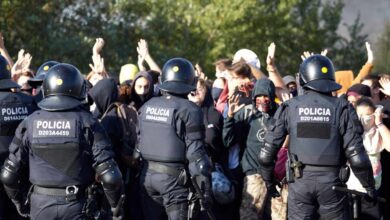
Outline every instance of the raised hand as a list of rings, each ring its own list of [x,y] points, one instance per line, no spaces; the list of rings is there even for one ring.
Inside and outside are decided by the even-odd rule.
[[[196,76],[200,78],[200,79],[207,80],[208,78],[202,70],[201,66],[198,64],[196,64],[195,67],[195,72]]]
[[[315,54],[312,52],[306,51],[305,50],[301,56],[302,61],[303,61],[309,57]],[[326,49],[322,50],[320,54],[323,56],[326,56],[328,52],[328,51],[329,50]]]
[[[374,58],[372,48],[371,50],[371,46],[370,43],[366,42],[365,42],[367,53],[367,58],[368,56],[367,61],[367,63],[373,63]]]
[[[266,61],[267,65],[274,65],[274,61],[275,53],[276,46],[274,42],[273,42],[269,45],[268,50],[268,52]]]
[[[301,54],[301,58],[303,61],[314,54],[314,53],[308,51],[304,51],[302,55]]]
[[[100,53],[102,50],[105,44],[105,43],[103,38],[96,38],[96,41],[93,47],[93,55],[96,55],[100,54]]]
[[[28,53],[24,54],[25,50],[23,49],[21,49],[18,54],[18,59],[14,65],[13,66],[11,70],[12,75],[18,75],[29,71],[30,63],[31,65],[32,56]]]
[[[385,77],[381,77],[381,80],[380,78],[379,82],[382,88],[380,88],[380,91],[385,94],[385,95],[390,96],[390,79]]]
[[[288,91],[283,89],[281,92],[282,102],[288,101],[289,99],[293,98],[293,95]]]
[[[104,63],[104,58],[103,58],[98,54],[99,55],[94,55],[92,56],[93,64],[94,65],[90,64],[89,65],[92,71],[103,76],[106,76],[107,74]]]
[[[233,117],[235,113],[239,111],[239,110],[245,106],[245,104],[243,104],[239,105],[239,101],[240,95],[236,94],[238,95],[233,95],[229,98],[228,102],[229,106],[228,111],[228,117]]]
[[[143,39],[140,39],[138,43],[137,49],[138,55],[142,56],[144,60],[145,58],[146,60],[146,58],[149,54],[148,46],[147,42]]]
[[[327,48],[326,50],[325,48],[322,52],[321,50],[321,54],[322,56],[326,56],[328,52]]]

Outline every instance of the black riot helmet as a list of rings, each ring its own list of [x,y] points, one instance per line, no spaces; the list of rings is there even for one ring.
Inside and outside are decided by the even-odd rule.
[[[187,60],[183,58],[174,58],[167,61],[163,67],[162,72],[161,78],[162,84],[159,86],[160,90],[172,93],[181,95],[182,94],[187,94],[192,91],[196,89],[196,84],[195,71],[193,65]]]
[[[38,103],[38,106],[43,109],[49,111],[54,111],[67,110],[72,109],[80,105],[85,101],[87,93],[86,84],[85,80],[77,68],[72,65],[64,63],[60,63],[50,68],[43,81],[42,86],[43,96],[43,100]]]
[[[5,58],[1,55],[0,56],[0,89],[7,89],[16,88],[20,88],[20,87],[15,81],[11,79],[10,67],[7,62]]]
[[[326,93],[339,90],[342,86],[335,82],[335,73],[333,65],[331,60],[325,56],[316,54],[311,56],[304,60],[300,67],[300,73],[299,75],[300,85],[306,88],[320,92]]]
[[[48,61],[44,63],[43,63],[38,69],[36,73],[35,77],[28,80],[29,85],[33,87],[33,88],[37,88],[38,86],[42,85],[43,80],[51,67],[57,64],[59,64],[59,62],[55,61]]]

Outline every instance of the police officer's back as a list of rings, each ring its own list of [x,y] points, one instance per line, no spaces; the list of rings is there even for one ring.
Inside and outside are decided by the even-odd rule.
[[[80,73],[74,66],[67,64],[58,64],[51,68],[43,82],[43,88],[44,99],[37,104],[42,110],[37,111],[25,119],[18,127],[10,147],[10,154],[4,165],[0,176],[8,195],[22,214],[29,215],[33,219],[86,219],[82,212],[86,199],[85,190],[95,179],[95,172],[102,184],[111,207],[115,208],[118,203],[122,188],[121,174],[112,158],[113,154],[110,143],[103,128],[83,106],[83,102],[86,97],[86,82]],[[33,185],[30,206],[25,203],[27,193],[20,188],[20,182],[24,182],[23,176],[29,167],[29,180]]]
[[[0,126],[0,163],[3,164],[9,153],[8,149],[14,135],[17,127],[22,120],[37,109],[36,105],[32,97],[20,92],[14,91],[20,86],[11,79],[11,75],[9,71],[9,67],[4,57],[0,55]],[[11,202],[7,197],[4,190],[0,190],[0,219],[16,219],[17,213]]]
[[[146,219],[156,219],[160,217],[157,210],[152,207],[164,206],[169,219],[187,219],[188,203],[187,199],[189,191],[188,188],[188,179],[186,182],[185,170],[188,170],[192,176],[196,176],[200,186],[204,189],[203,193],[209,198],[209,183],[208,179],[210,170],[210,164],[204,148],[204,135],[203,114],[200,108],[194,103],[187,100],[187,96],[190,91],[195,90],[195,79],[194,68],[190,62],[181,58],[175,58],[168,61],[164,66],[162,72],[162,84],[160,88],[164,96],[152,98],[141,107],[139,120],[140,138],[139,149],[144,160],[146,161],[141,175],[141,183],[143,186],[143,202]]]
[[[313,55],[305,60],[300,67],[300,83],[305,90],[304,94],[294,98],[281,105],[276,114],[276,124],[266,136],[266,144],[261,150],[259,157],[262,165],[262,176],[267,183],[267,187],[273,196],[277,195],[273,180],[273,162],[286,134],[290,135],[289,153],[290,167],[294,175],[289,181],[288,214],[288,219],[313,219],[317,212],[325,219],[348,219],[348,210],[346,196],[339,192],[332,190],[332,186],[343,184],[339,177],[339,172],[348,160],[356,175],[371,197],[375,199],[374,184],[371,165],[362,143],[362,128],[355,111],[345,100],[330,96],[331,92],[342,88],[334,80],[334,71],[332,62],[326,57],[319,55]]]

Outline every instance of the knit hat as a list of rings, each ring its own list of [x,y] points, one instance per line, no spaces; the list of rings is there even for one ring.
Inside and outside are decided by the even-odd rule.
[[[370,87],[366,85],[362,84],[356,84],[352,86],[347,90],[347,96],[351,96],[349,95],[356,96],[362,96],[371,97],[371,94]]]

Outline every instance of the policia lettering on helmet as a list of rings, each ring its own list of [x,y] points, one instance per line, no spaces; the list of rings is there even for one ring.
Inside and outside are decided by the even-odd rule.
[[[331,92],[342,88],[335,81],[333,64],[326,56],[314,55],[304,60],[300,67],[300,83],[305,90],[304,94],[296,97],[282,104],[275,115],[276,123],[265,137],[266,143],[260,152],[259,157],[262,168],[261,172],[271,195],[277,196],[273,179],[273,168],[277,153],[286,135],[290,134],[289,154],[290,168],[294,170],[294,178],[289,182],[288,209],[288,219],[314,219],[317,212],[324,219],[349,219],[348,207],[346,195],[332,190],[332,186],[343,184],[338,174],[348,159],[351,167],[371,198],[376,199],[372,169],[370,162],[362,143],[362,134],[363,130],[354,109],[346,100],[331,96]]]
[[[164,206],[169,219],[174,220],[183,219],[187,219],[189,187],[189,179],[187,181],[186,170],[189,170],[190,175],[196,178],[196,182],[203,193],[204,198],[202,202],[204,206],[210,205],[210,185],[209,178],[211,167],[209,159],[204,148],[204,134],[203,115],[202,111],[195,103],[191,102],[187,99],[187,95],[192,91],[196,89],[196,82],[194,68],[190,62],[182,58],[173,58],[164,65],[162,72],[162,82],[160,89],[163,95],[160,97],[154,97],[143,105],[140,110],[139,127],[140,131],[139,144],[139,149],[145,162],[140,178],[142,189],[142,196],[145,219],[159,219],[164,214],[161,206]]]
[[[25,118],[38,108],[37,107],[32,97],[17,91],[20,86],[11,79],[11,74],[9,71],[10,67],[4,57],[0,55],[0,163],[3,164],[9,153],[8,147],[11,142],[18,124]],[[0,186],[0,219],[20,219],[20,217],[11,201],[7,196],[2,186]],[[28,185],[24,186],[28,188]]]
[[[101,182],[107,198],[111,207],[116,209],[123,189],[122,176],[113,158],[113,153],[110,142],[104,130],[100,124],[85,107],[83,102],[86,98],[86,83],[78,69],[69,64],[60,63],[52,67],[43,81],[42,89],[44,98],[38,104],[41,110],[36,111],[21,122],[10,145],[10,153],[3,166],[0,177],[7,193],[21,214],[28,216],[32,219],[86,219],[82,211],[86,198],[85,192],[87,187],[93,183],[96,175]],[[23,182],[23,171],[29,168],[29,179],[33,186],[29,195],[19,187]],[[120,219],[120,215],[113,218]]]

